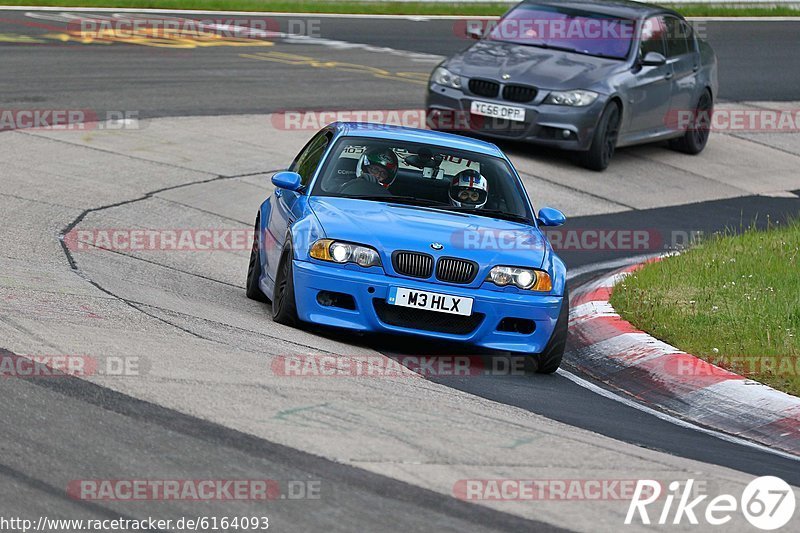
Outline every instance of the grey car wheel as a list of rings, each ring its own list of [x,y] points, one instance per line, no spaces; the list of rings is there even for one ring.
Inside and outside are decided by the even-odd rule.
[[[711,127],[711,119],[713,112],[713,100],[710,92],[706,89],[699,99],[695,111],[693,123],[686,131],[682,137],[671,140],[669,144],[671,148],[684,153],[692,155],[696,155],[703,151],[708,141]]]
[[[620,118],[620,110],[618,105],[612,102],[605,108],[596,128],[589,151],[579,153],[578,157],[581,164],[587,168],[597,171],[606,170],[615,151],[619,132]]]

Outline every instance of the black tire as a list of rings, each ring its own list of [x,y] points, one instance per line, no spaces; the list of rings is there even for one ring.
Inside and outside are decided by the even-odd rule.
[[[299,322],[296,305],[293,277],[293,253],[291,247],[287,246],[282,253],[274,287],[272,305],[272,316],[274,321],[289,326],[297,326]]]
[[[578,153],[578,160],[582,166],[595,171],[602,171],[607,168],[614,154],[618,138],[621,115],[619,105],[612,101],[604,110],[595,130],[591,145],[588,151]]]
[[[696,155],[703,151],[707,144],[710,133],[710,128],[711,118],[713,111],[713,97],[707,89],[701,96],[695,109],[695,114],[693,118],[692,124],[686,131],[682,137],[670,140],[669,143],[670,148],[691,155]]]
[[[269,301],[259,287],[259,279],[261,278],[262,270],[259,256],[260,246],[260,221],[257,215],[255,224],[253,242],[249,262],[246,281],[246,296],[251,299],[262,302],[267,302]]]
[[[535,373],[548,374],[554,373],[560,366],[565,351],[568,332],[569,312],[569,297],[567,289],[565,285],[564,292],[563,301],[557,322],[550,340],[545,348],[545,350],[535,356],[536,362]]]

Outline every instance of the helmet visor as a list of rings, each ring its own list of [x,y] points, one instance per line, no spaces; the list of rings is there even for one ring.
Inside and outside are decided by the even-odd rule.
[[[384,167],[378,164],[370,164],[365,167],[365,171],[382,183],[388,182],[389,178],[389,174],[388,170]]]
[[[486,191],[473,188],[462,187],[455,191],[454,198],[459,202],[471,205],[480,205],[486,202],[487,195]]]

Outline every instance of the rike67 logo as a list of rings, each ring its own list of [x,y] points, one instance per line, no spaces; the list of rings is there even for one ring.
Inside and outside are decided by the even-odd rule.
[[[729,494],[721,494],[707,501],[708,495],[703,494],[692,499],[694,480],[689,478],[681,489],[681,483],[677,481],[670,482],[667,494],[662,494],[662,484],[653,480],[638,480],[624,523],[631,524],[635,518],[643,524],[648,525],[654,522],[660,525],[671,524],[678,525],[686,521],[693,526],[699,524],[698,516],[707,524],[714,526],[724,525],[731,521],[735,513],[741,512],[749,523],[760,530],[772,531],[785,526],[792,519],[795,509],[795,495],[790,485],[778,477],[764,476],[755,479],[746,486],[739,499]],[[652,521],[649,512],[655,512]]]

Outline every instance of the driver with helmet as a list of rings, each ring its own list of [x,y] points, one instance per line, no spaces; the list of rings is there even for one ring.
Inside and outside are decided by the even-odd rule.
[[[394,181],[397,175],[399,165],[399,161],[397,156],[393,150],[389,148],[373,148],[366,150],[361,157],[356,167],[356,178],[360,178],[380,185],[387,189]]]
[[[479,172],[473,169],[466,169],[455,175],[452,181],[449,191],[449,197],[452,204],[457,207],[463,207],[477,209],[484,207],[488,199],[488,182]]]

